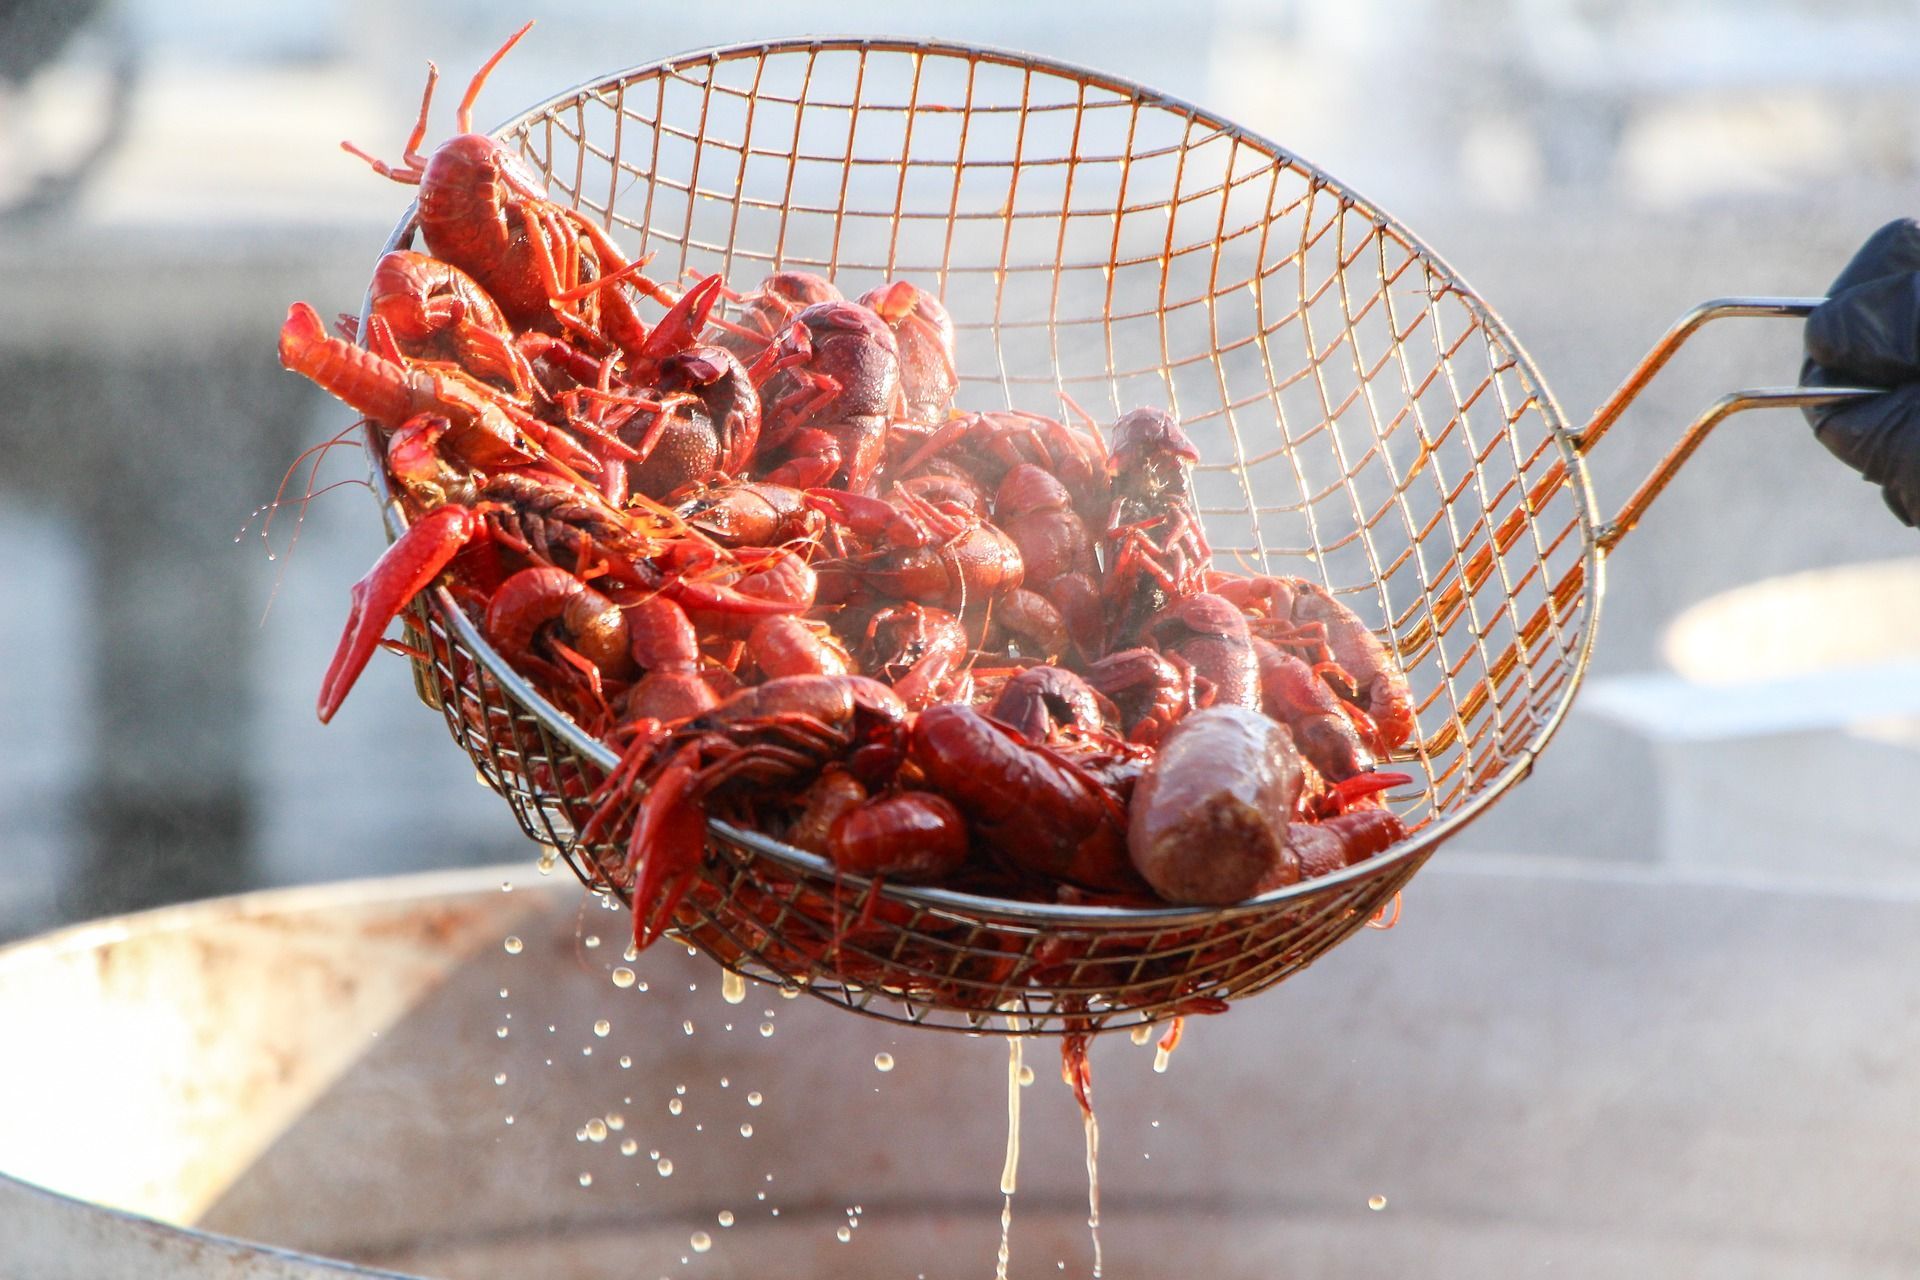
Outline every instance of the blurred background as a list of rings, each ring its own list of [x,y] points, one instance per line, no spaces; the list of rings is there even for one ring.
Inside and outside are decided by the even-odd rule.
[[[349,311],[407,194],[338,150],[342,138],[397,156],[431,56],[457,85],[527,13],[524,2],[254,5],[234,0],[0,0],[0,546],[0,938],[70,919],[250,887],[528,858],[533,853],[412,690],[402,661],[381,657],[332,727],[314,721],[312,700],[354,581],[383,545],[372,501],[351,485],[279,515],[265,540],[259,514],[298,453],[348,425],[349,413],[276,364],[273,337],[289,300]],[[1913,0],[1353,0],[1339,5],[1233,0],[1064,6],[986,0],[938,9],[858,0],[658,6],[577,0],[542,20],[491,80],[477,112],[483,126],[593,74],[703,45],[799,33],[928,35],[1030,50],[1116,72],[1220,111],[1323,167],[1406,222],[1471,282],[1527,345],[1571,421],[1580,423],[1673,318],[1701,299],[1729,293],[1818,294],[1864,236],[1892,217],[1920,212],[1920,4]],[[1441,858],[1611,860],[1664,871],[1920,884],[1920,845],[1894,804],[1861,784],[1920,764],[1916,540],[1792,415],[1735,419],[1712,441],[1613,559],[1590,685],[1533,777]],[[1615,507],[1697,410],[1733,387],[1794,380],[1798,328],[1750,320],[1707,333],[1645,397],[1593,459],[1601,507]],[[341,450],[321,482],[360,475],[359,451]],[[451,127],[445,100],[429,138]]]

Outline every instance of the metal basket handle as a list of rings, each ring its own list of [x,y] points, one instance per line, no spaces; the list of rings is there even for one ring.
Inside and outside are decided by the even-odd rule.
[[[1840,387],[1816,389],[1796,386],[1754,388],[1727,393],[1697,417],[1615,515],[1596,529],[1595,545],[1603,556],[1637,525],[1645,511],[1720,422],[1735,413],[1754,408],[1804,408],[1864,399],[1885,393],[1881,389]],[[1688,338],[1711,321],[1729,317],[1766,317],[1805,318],[1824,298],[1729,297],[1702,302],[1676,321],[1596,412],[1588,424],[1573,440],[1574,450],[1584,456],[1599,442],[1643,389],[1658,374]]]

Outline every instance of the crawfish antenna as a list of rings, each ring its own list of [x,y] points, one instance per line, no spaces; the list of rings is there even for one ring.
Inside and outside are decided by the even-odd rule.
[[[487,78],[504,57],[535,24],[530,20],[508,38],[508,39],[476,72],[458,108],[456,119],[456,128],[460,134],[472,133],[472,110],[479,93]]]

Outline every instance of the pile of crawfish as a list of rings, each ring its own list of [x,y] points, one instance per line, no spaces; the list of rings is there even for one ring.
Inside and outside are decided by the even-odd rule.
[[[702,863],[710,816],[759,830],[871,880],[943,885],[1013,899],[1123,905],[1231,903],[1372,857],[1404,834],[1380,794],[1406,778],[1374,768],[1416,728],[1407,683],[1374,633],[1317,582],[1215,571],[1190,483],[1198,451],[1167,412],[1139,407],[1104,430],[1029,413],[956,408],[955,328],[938,296],[902,280],[849,299],[823,277],[783,271],[740,293],[714,274],[679,289],[646,277],[593,219],[554,200],[497,140],[470,132],[471,101],[504,48],[474,77],[453,139],[423,158],[426,102],[401,166],[372,162],[382,175],[418,185],[418,230],[428,252],[392,251],[376,265],[364,325],[343,317],[336,337],[307,304],[294,304],[280,334],[281,360],[360,412],[376,432],[409,526],[353,591],[351,616],[320,693],[320,719],[332,717],[397,614],[438,581],[509,665],[622,760],[588,801],[581,845],[625,851],[600,867],[631,898],[640,946],[670,926]]]

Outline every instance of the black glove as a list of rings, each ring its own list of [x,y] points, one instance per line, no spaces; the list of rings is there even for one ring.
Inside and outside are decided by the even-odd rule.
[[[1920,521],[1920,222],[1902,218],[1872,235],[1831,285],[1827,301],[1810,313],[1805,330],[1806,358],[1800,380],[1804,386],[1869,386],[1893,388],[1887,394],[1871,400],[1805,410],[1819,440],[1834,454],[1881,488],[1887,505],[1909,527]]]

